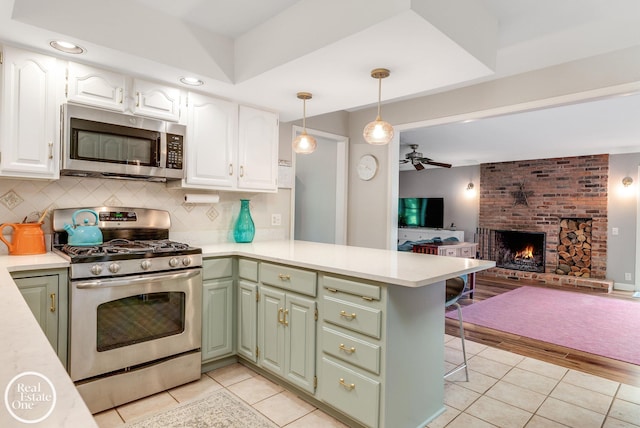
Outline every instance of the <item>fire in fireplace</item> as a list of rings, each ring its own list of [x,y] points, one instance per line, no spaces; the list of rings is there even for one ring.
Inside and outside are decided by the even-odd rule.
[[[532,272],[544,272],[545,262],[545,232],[539,232],[513,231],[495,230],[495,244],[496,266],[508,269]]]

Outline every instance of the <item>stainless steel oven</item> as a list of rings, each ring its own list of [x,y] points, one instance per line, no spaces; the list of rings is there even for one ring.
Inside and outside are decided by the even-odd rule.
[[[55,210],[53,214],[54,244],[56,251],[70,260],[69,325],[69,374],[90,410],[94,413],[198,379],[201,373],[202,269],[202,249],[167,240],[170,221],[167,211],[130,208],[99,207],[85,210],[96,211],[102,234],[108,239],[100,245],[76,246],[67,245],[64,225],[79,210]]]

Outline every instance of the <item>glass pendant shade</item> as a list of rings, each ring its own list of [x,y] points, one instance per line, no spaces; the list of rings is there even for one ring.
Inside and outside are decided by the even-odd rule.
[[[299,136],[295,138],[292,144],[294,151],[298,154],[309,154],[314,152],[317,146],[317,142],[315,138],[307,134],[306,129],[306,100],[311,99],[313,94],[306,92],[299,92],[296,97],[303,100],[303,129]]]
[[[363,130],[363,136],[366,142],[373,145],[384,145],[389,143],[393,138],[394,134],[394,130],[391,124],[382,120],[380,113],[381,95],[381,83],[382,79],[388,77],[391,73],[386,69],[381,68],[372,70],[371,77],[378,79],[379,86],[378,97],[378,113],[375,121],[368,123]]]
[[[315,138],[307,134],[304,129],[301,134],[293,141],[293,148],[296,153],[301,154],[309,154],[314,152],[317,146],[317,142]]]
[[[363,132],[363,136],[366,142],[373,145],[384,145],[389,143],[393,139],[394,133],[394,129],[388,122],[384,121],[378,116],[375,121],[368,123],[365,127]]]

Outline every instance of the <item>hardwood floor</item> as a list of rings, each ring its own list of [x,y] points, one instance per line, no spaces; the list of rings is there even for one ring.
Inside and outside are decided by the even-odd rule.
[[[635,386],[640,386],[640,366],[560,346],[521,336],[495,330],[471,324],[464,322],[465,337],[470,340],[565,367],[581,371],[619,382]],[[473,300],[469,299],[461,300],[460,303],[463,307],[500,294],[524,285],[537,286],[536,284],[522,281],[514,281],[491,278],[477,277]],[[640,312],[640,299],[632,299],[631,293],[615,291],[610,294],[601,294],[603,298],[612,298],[631,299],[638,302],[638,308]],[[458,321],[446,318],[445,329],[446,333],[455,336],[459,336]],[[568,288],[559,288],[566,291]]]

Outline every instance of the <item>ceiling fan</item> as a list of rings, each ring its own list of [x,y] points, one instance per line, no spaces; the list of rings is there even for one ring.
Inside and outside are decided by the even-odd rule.
[[[429,158],[423,157],[422,153],[415,151],[419,148],[417,144],[410,144],[409,146],[412,150],[412,152],[407,153],[404,160],[400,160],[400,163],[406,163],[410,162],[414,166],[416,170],[422,170],[425,168],[423,164],[432,165],[445,168],[451,168],[453,165],[446,163],[436,162]]]

